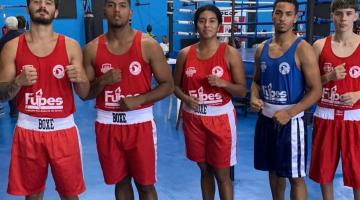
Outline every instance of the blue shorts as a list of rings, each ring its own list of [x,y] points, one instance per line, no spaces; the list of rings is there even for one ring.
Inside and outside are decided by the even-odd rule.
[[[266,171],[271,171],[276,172],[277,175],[281,177],[294,178],[298,178],[306,176],[307,154],[307,132],[306,125],[302,117],[291,119],[286,125],[282,126],[275,123],[272,118],[268,118],[262,114],[260,114],[256,124],[254,144],[254,163],[255,169]]]

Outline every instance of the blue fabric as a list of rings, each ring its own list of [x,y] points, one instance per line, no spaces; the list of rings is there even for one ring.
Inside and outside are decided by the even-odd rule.
[[[286,125],[282,126],[276,123],[272,119],[260,114],[256,124],[254,144],[254,163],[255,169],[266,171],[275,171],[278,176],[283,177],[302,177],[300,173],[302,161],[304,165],[306,171],[307,149],[307,135],[306,124],[301,128],[299,121],[303,118],[297,118],[296,123],[296,130],[292,130],[292,121],[288,122]],[[300,134],[302,134],[300,130],[304,130],[303,134],[304,140],[304,152],[305,159],[301,157],[301,151]],[[292,145],[292,132],[296,133],[298,143]],[[298,172],[297,174],[293,174],[293,167],[297,168]],[[293,163],[292,158],[297,155],[297,162]],[[297,153],[292,152],[293,146],[294,145],[297,150]]]
[[[281,56],[277,58],[273,58],[269,57],[269,45],[272,40],[266,41],[260,56],[260,96],[265,102],[278,105],[284,105],[295,104],[303,98],[305,89],[304,82],[303,74],[302,73],[296,64],[295,59],[295,52],[298,45],[302,40],[301,38],[297,38],[285,53]]]

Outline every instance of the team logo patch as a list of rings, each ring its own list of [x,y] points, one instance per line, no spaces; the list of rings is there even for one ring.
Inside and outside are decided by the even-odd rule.
[[[224,73],[223,68],[219,66],[215,66],[212,70],[212,75],[214,75],[220,78],[221,77],[222,77]]]
[[[62,79],[65,75],[65,70],[63,66],[61,65],[55,65],[53,68],[53,73],[54,77],[56,77],[58,79]]]
[[[129,69],[129,70],[132,75],[136,75],[135,76],[140,74],[142,69],[142,67],[140,63],[136,61],[134,61],[130,64]]]
[[[360,67],[358,66],[352,66],[349,71],[350,76],[355,79],[359,77],[360,75]]]
[[[110,70],[113,69],[112,65],[109,63],[105,63],[103,64],[102,64],[101,68],[101,72],[104,74]]]
[[[287,74],[290,72],[290,65],[286,62],[282,62],[279,66],[279,70],[282,75],[286,75]]]
[[[260,67],[262,72],[265,72],[267,67],[266,62],[261,62]]]
[[[195,67],[190,67],[186,69],[185,73],[187,77],[191,77],[195,74],[196,74],[197,71],[196,71]]]
[[[326,73],[328,73],[334,70],[333,69],[332,63],[324,63],[323,67],[323,71]]]

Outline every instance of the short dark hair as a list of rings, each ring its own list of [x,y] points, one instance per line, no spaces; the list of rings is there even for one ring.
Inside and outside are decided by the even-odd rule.
[[[60,0],[54,0],[56,10],[57,9],[58,9],[60,2]],[[31,0],[27,0],[27,7],[29,5],[30,1]]]
[[[128,4],[131,5],[131,0],[128,0]],[[108,0],[105,0],[104,3],[107,3]]]
[[[332,0],[330,8],[331,8],[331,12],[333,12],[337,10],[338,9],[344,9],[351,8],[355,10],[356,11],[358,11],[358,5],[357,0]]]
[[[18,21],[18,29],[25,29],[26,25],[26,20],[24,16],[16,16],[16,17]]]
[[[293,4],[295,8],[295,14],[297,14],[299,6],[297,0],[277,0],[274,2],[273,9],[274,11],[278,3],[284,2],[287,3]]]
[[[194,17],[194,20],[195,30],[197,30],[197,24],[201,13],[205,11],[210,11],[214,13],[215,14],[219,24],[222,24],[222,16],[221,12],[218,7],[214,6],[215,5],[207,4],[209,5],[205,5],[200,7],[196,10]]]

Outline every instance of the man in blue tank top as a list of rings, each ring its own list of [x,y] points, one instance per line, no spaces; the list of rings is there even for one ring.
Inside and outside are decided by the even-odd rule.
[[[296,0],[276,0],[273,9],[272,18],[275,29],[274,37],[261,44],[257,49],[255,55],[255,66],[256,68],[253,83],[251,87],[251,106],[256,111],[261,111],[256,125],[255,136],[255,145],[254,160],[255,168],[259,170],[269,171],[269,179],[273,199],[284,199],[285,183],[285,178],[288,178],[291,184],[291,199],[307,199],[307,194],[304,179],[306,170],[307,150],[306,126],[303,119],[304,111],[318,100],[321,94],[321,83],[317,61],[315,57],[313,48],[305,41],[299,38],[293,33],[292,29],[297,20],[298,5]]]

